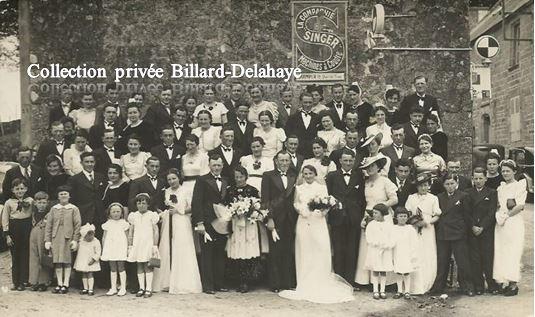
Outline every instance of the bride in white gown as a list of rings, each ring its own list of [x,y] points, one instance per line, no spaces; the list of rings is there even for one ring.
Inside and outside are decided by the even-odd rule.
[[[317,172],[313,166],[308,165],[303,168],[302,173],[305,183],[296,187],[294,206],[299,215],[296,227],[295,252],[297,285],[296,290],[287,290],[279,292],[279,296],[295,300],[305,300],[317,303],[338,303],[354,300],[353,293],[353,287],[341,277],[333,273],[331,261],[331,250],[329,234],[325,217],[326,212],[317,210],[311,211],[308,207],[308,202],[317,196],[324,197],[328,196],[327,187],[316,181]]]

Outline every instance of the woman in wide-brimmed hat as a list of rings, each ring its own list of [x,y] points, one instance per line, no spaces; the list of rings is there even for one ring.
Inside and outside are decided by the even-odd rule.
[[[365,183],[365,192],[366,210],[372,210],[375,205],[380,204],[386,205],[389,209],[389,214],[384,217],[385,222],[393,223],[393,216],[392,206],[396,205],[398,201],[397,192],[397,186],[381,172],[387,166],[388,158],[381,155],[366,157],[362,162],[360,167],[366,171],[367,177]],[[370,284],[372,277],[370,271],[365,268],[365,262],[367,250],[366,237],[365,230],[362,230],[359,246],[359,251],[355,281],[356,283],[364,285]],[[365,227],[368,221],[371,220],[370,215],[364,215],[361,226]],[[387,284],[391,284],[395,282],[394,276],[389,274],[387,277]]]
[[[418,250],[420,250],[418,269],[412,274],[410,290],[411,294],[424,294],[432,287],[437,273],[437,253],[434,224],[438,220],[441,213],[438,198],[434,195],[430,193],[431,183],[433,176],[431,172],[417,173],[417,175],[413,182],[417,189],[417,193],[410,195],[407,200],[405,207],[414,215],[419,215],[423,221],[420,221],[416,224],[421,230],[418,236]]]
[[[387,177],[390,169],[391,162],[390,158],[382,154],[379,150],[381,146],[383,138],[382,133],[368,135],[360,147],[366,149],[368,153],[368,157],[375,158],[373,157],[383,158],[385,159],[384,166],[380,170],[380,175]]]

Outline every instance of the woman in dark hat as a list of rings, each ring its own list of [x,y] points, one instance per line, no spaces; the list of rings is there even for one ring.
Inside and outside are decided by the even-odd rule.
[[[434,195],[430,193],[432,173],[419,173],[413,182],[417,189],[417,193],[410,195],[407,200],[405,207],[414,215],[418,215],[424,220],[417,223],[421,230],[418,236],[418,249],[420,253],[418,268],[412,275],[410,293],[418,295],[423,294],[430,290],[436,277],[437,271],[437,252],[434,223],[438,220],[441,213],[438,198]]]
[[[366,128],[374,123],[373,116],[374,107],[369,103],[362,100],[362,90],[357,82],[353,82],[348,89],[348,95],[350,107],[350,110],[356,111],[358,114],[359,122],[357,126],[358,131],[362,131],[366,129]]]
[[[38,183],[38,187],[40,191],[46,192],[50,198],[50,206],[54,205],[57,200],[57,190],[59,186],[66,184],[69,177],[64,171],[62,163],[60,158],[53,154],[48,155],[45,161],[46,171],[41,179]]]
[[[393,215],[392,206],[396,205],[398,201],[397,192],[397,186],[380,172],[386,167],[387,157],[377,155],[372,157],[368,157],[364,159],[360,167],[366,171],[367,177],[365,181],[365,191],[366,211],[372,210],[375,205],[379,204],[383,204],[389,208],[389,213],[384,217],[384,221],[393,224]],[[361,230],[361,234],[355,282],[362,285],[371,284],[372,280],[371,272],[365,268],[365,263],[367,250],[366,235],[365,230]],[[362,227],[365,227],[366,223],[371,220],[371,215],[368,214],[363,217]],[[395,283],[394,275],[389,274],[387,277],[387,284]]]

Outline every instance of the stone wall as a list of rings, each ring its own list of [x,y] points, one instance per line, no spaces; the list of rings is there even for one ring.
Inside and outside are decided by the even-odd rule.
[[[494,58],[490,66],[492,88],[492,99],[483,101],[475,101],[474,106],[474,115],[475,143],[482,143],[483,115],[489,115],[491,124],[489,142],[502,145],[507,148],[518,146],[533,146],[534,138],[534,131],[533,74],[533,42],[521,41],[519,45],[520,55],[520,64],[516,67],[511,67],[510,62],[512,41],[503,41],[502,25],[498,24],[487,33],[494,36],[500,43],[500,54]],[[521,139],[517,141],[511,141],[511,113],[510,100],[520,95],[521,131]],[[506,26],[507,38],[511,37],[510,27],[512,22],[520,21],[520,38],[533,38],[533,15],[517,15],[507,21]],[[533,4],[525,6],[522,10],[533,12]],[[476,58],[479,63],[480,58]]]
[[[128,66],[134,63],[147,66],[152,63],[163,67],[172,63],[198,63],[205,66],[234,62],[249,65],[256,63],[270,63],[278,67],[292,66],[290,0],[254,0],[148,1],[90,0],[75,4],[60,5],[58,0],[31,0],[32,29],[31,50],[40,64],[57,63],[72,65],[86,63],[105,67],[110,70],[117,66]],[[348,8],[349,76],[351,81],[359,81],[364,90],[364,97],[373,103],[381,101],[386,83],[408,92],[412,89],[412,80],[415,74],[425,74],[429,79],[430,92],[437,97],[444,114],[445,131],[450,137],[450,155],[461,157],[465,169],[470,167],[472,131],[468,122],[471,114],[469,52],[403,52],[369,51],[364,43],[367,29],[371,27],[371,9],[377,1],[365,0],[350,0]],[[386,41],[377,45],[404,47],[468,47],[469,39],[468,16],[468,0],[421,0],[380,0],[388,14],[403,13],[411,10],[417,14],[416,18],[386,20]],[[32,143],[42,139],[48,101],[55,97],[52,92],[41,91],[31,110],[35,114],[32,126],[34,133]],[[153,80],[136,80],[135,84],[159,83]],[[272,91],[270,98],[276,99],[277,91]]]

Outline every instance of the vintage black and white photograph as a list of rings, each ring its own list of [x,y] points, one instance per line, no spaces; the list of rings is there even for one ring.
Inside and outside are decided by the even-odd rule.
[[[0,315],[5,316],[197,316],[533,316],[534,146],[533,0],[84,0],[0,0]]]

